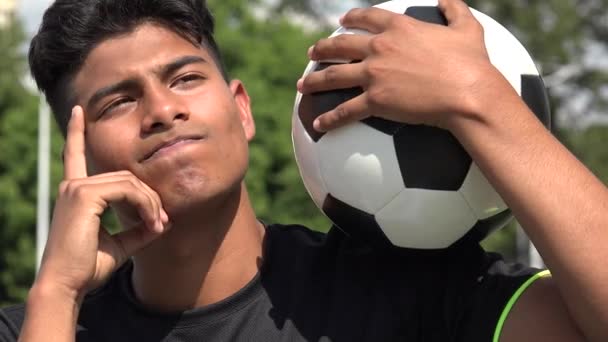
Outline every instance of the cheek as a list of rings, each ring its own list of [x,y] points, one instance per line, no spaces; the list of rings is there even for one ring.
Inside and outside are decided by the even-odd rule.
[[[87,134],[87,159],[88,163],[91,167],[93,172],[97,174],[117,171],[129,169],[129,160],[128,156],[131,155],[130,148],[133,146],[131,140],[127,138],[124,134],[116,133],[117,130],[111,134],[96,130]]]
[[[221,146],[226,158],[231,158],[240,157],[247,152],[248,142],[239,116],[237,112],[233,110],[230,115],[223,125],[224,136],[227,138]]]

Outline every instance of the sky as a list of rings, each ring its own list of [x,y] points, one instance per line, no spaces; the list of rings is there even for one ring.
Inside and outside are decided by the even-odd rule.
[[[37,29],[40,23],[40,21],[45,9],[54,1],[51,0],[18,0],[19,3],[18,8],[18,13],[20,17],[24,20],[26,29],[29,34],[33,34]],[[356,1],[351,0],[349,1],[344,1],[343,4],[344,4],[343,8],[338,9],[338,11],[346,11],[349,6],[348,4]]]
[[[18,8],[18,14],[24,21],[27,32],[31,34],[37,29],[40,23],[41,18],[44,11],[53,0],[18,0],[19,3]]]

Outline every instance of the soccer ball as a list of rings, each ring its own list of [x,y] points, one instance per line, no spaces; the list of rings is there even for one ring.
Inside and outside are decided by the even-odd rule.
[[[433,127],[397,123],[373,116],[326,133],[319,133],[313,129],[312,123],[319,115],[360,94],[363,90],[355,88],[307,95],[297,94],[292,121],[292,137],[297,165],[306,188],[315,203],[334,224],[349,235],[377,246],[394,246],[412,249],[434,250],[442,249],[470,240],[480,241],[492,232],[505,225],[512,217],[510,210],[460,144],[450,132]],[[491,62],[505,77],[546,127],[550,127],[550,114],[547,95],[543,82],[530,55],[514,36],[492,18],[472,9],[474,15],[484,28],[485,41]],[[446,21],[435,0],[396,0],[383,3],[376,7],[411,16],[417,19],[446,26]],[[352,61],[309,62],[304,75],[336,63],[348,63]],[[357,30],[347,30],[341,27],[332,36],[341,34],[368,33]]]

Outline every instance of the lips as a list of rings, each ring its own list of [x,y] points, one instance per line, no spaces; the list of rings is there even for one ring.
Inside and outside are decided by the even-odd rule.
[[[183,135],[185,136],[180,136],[166,140],[158,144],[147,153],[142,160],[142,163],[152,158],[159,152],[174,145],[191,141],[201,140],[205,137],[198,135]]]

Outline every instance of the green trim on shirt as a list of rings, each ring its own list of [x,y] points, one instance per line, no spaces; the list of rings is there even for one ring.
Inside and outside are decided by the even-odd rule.
[[[551,276],[550,270],[546,270],[538,273],[534,275],[523,284],[517,290],[510,299],[503,310],[496,327],[493,339],[493,342],[499,342],[500,335],[505,322],[508,315],[517,301],[526,289],[533,283],[540,278],[545,277]]]

